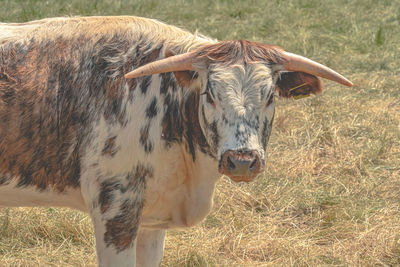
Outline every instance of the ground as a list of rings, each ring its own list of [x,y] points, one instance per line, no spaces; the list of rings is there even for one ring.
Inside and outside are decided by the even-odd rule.
[[[342,73],[356,84],[353,88],[347,88],[324,80],[325,90],[322,95],[299,100],[278,100],[275,123],[267,152],[266,173],[250,184],[233,184],[225,177],[218,183],[213,211],[201,225],[184,231],[170,231],[167,236],[163,266],[400,266],[400,13],[400,0],[340,0],[236,1],[220,0],[188,1],[178,0],[148,1],[108,0],[90,1],[70,0],[28,1],[0,0],[0,22],[21,22],[45,17],[87,15],[136,15],[154,18],[220,39],[247,39],[280,46],[288,51],[304,55],[325,64]],[[0,209],[0,266],[41,266],[45,265],[64,266],[92,266],[96,264],[93,234],[89,219],[85,214],[66,209],[41,208]]]

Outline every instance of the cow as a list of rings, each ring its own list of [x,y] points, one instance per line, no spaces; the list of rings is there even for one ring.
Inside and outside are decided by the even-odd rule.
[[[250,182],[265,169],[265,153],[274,118],[275,94],[288,98],[308,96],[323,91],[319,76],[352,87],[351,82],[331,69],[307,58],[287,52],[278,47],[244,40],[219,41],[150,19],[127,16],[114,17],[79,17],[46,19],[24,23],[0,23],[0,207],[35,206],[69,207],[89,213],[93,222],[99,266],[158,266],[163,256],[166,229],[190,227],[200,222],[210,212],[215,184],[223,174],[236,182]]]

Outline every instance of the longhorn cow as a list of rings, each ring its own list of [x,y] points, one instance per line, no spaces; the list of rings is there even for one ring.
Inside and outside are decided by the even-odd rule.
[[[304,57],[287,52],[278,47],[243,40],[233,41],[218,41],[149,19],[134,17],[84,17],[80,18],[54,18],[18,24],[0,23],[0,206],[64,206],[88,212],[94,225],[99,266],[157,266],[161,263],[166,229],[192,226],[201,221],[210,211],[215,183],[223,174],[236,182],[250,182],[264,170],[265,153],[274,118],[275,92],[285,98],[320,93],[322,89],[318,76],[352,87],[351,82],[331,69]]]

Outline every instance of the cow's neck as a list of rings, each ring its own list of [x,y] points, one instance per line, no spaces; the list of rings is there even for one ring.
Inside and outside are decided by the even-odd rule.
[[[198,111],[199,101],[199,92],[195,91],[197,92],[192,92],[185,98],[183,106],[183,113],[184,135],[184,139],[188,147],[187,150],[191,155],[194,162],[196,159],[196,147],[202,153],[203,153],[214,159],[215,159],[215,155],[211,152],[211,149],[202,131],[199,121],[199,115]]]
[[[198,152],[195,152],[198,150],[212,158],[216,157],[213,155],[200,126],[198,113],[199,99],[199,91],[194,91],[188,92],[189,89],[180,87],[176,82],[172,73],[166,73],[164,74],[160,74],[161,82],[160,92],[163,103],[164,112],[162,120],[162,139],[164,140],[166,147],[170,147],[172,144],[176,143],[185,145],[187,151],[191,156],[193,161],[195,161]]]
[[[154,167],[154,177],[148,180],[145,206],[143,212],[143,226],[153,228],[167,228],[186,227],[198,223],[209,213],[212,205],[212,197],[216,182],[220,176],[217,161],[213,155],[200,127],[198,111],[199,92],[193,91],[189,93],[187,88],[183,88],[178,85],[172,73],[165,73],[155,77],[160,78],[160,103],[162,103],[161,121],[162,131],[162,143],[163,151],[157,155],[153,154],[153,162],[158,162]]]

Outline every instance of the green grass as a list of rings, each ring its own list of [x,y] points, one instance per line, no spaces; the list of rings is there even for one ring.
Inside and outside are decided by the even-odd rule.
[[[337,70],[354,82],[354,88],[346,88],[325,80],[325,91],[322,95],[297,101],[279,101],[272,135],[268,149],[265,175],[250,184],[233,184],[225,178],[218,183],[213,212],[201,225],[184,231],[169,231],[166,244],[163,266],[400,266],[400,44],[400,0],[354,0],[322,1],[312,0],[230,1],[226,0],[184,1],[173,0],[159,1],[32,1],[0,0],[0,22],[19,22],[54,16],[99,15],[135,15],[154,18],[220,39],[246,39],[278,45],[289,51],[301,54],[321,62]],[[13,266],[52,265],[57,266],[92,265],[96,262],[91,224],[86,215],[65,209],[5,209],[0,211],[0,265]]]

